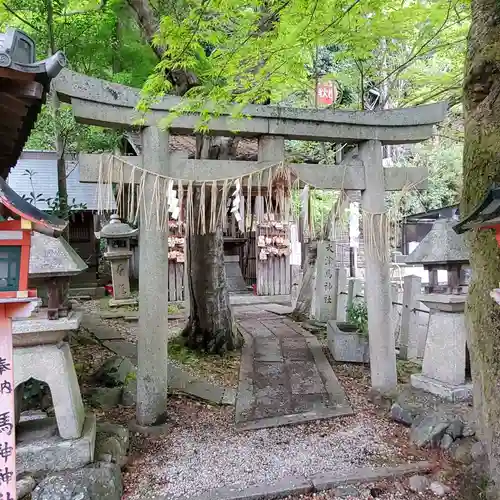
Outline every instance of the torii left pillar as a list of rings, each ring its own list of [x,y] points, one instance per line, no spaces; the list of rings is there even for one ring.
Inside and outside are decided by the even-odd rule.
[[[0,500],[16,500],[16,468],[15,445],[15,405],[12,328],[12,319],[29,317],[36,304],[36,298],[5,298],[0,300]]]
[[[168,383],[167,373],[168,321],[168,233],[148,226],[147,219],[148,214],[141,208],[141,215],[139,239],[140,248],[139,261],[139,330],[137,346],[138,355],[136,420],[139,426],[145,427],[163,424],[166,416]],[[168,177],[169,147],[169,133],[152,126],[144,128],[142,132],[143,144],[143,168]],[[153,196],[155,179],[150,175],[145,183],[143,196],[148,198]]]

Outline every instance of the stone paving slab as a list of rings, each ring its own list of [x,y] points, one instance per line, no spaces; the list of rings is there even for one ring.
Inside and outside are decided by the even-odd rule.
[[[340,384],[317,339],[311,334],[292,321],[274,314],[270,317],[260,317],[252,315],[248,305],[243,311],[244,317],[237,315],[237,324],[245,341],[242,351],[238,394],[236,402],[236,429],[241,430],[260,429],[348,415],[353,413]]]
[[[393,479],[415,474],[419,474],[431,472],[433,468],[433,464],[427,461],[419,462],[392,467],[358,467],[347,473],[332,471],[323,472],[309,477],[301,476],[290,476],[271,483],[255,485],[245,488],[237,487],[219,488],[203,494],[181,498],[183,500],[263,500],[283,498],[293,495],[300,495],[319,492],[342,486],[357,484],[365,484],[386,479]],[[167,500],[167,496],[155,497],[155,500]]]
[[[83,314],[81,325],[84,328],[88,330],[98,339],[102,341],[113,340],[118,340],[122,339],[121,333],[117,330],[104,324],[103,323],[98,316],[90,314]]]
[[[287,315],[292,313],[294,309],[294,308],[290,306],[286,306],[281,304],[276,304],[272,303],[270,304],[266,304],[262,306],[263,309],[270,312],[280,315]]]

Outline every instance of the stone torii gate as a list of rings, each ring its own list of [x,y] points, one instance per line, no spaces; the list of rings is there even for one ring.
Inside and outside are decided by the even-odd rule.
[[[330,165],[290,164],[304,182],[326,189],[362,190],[362,208],[368,212],[381,214],[385,212],[385,191],[397,191],[409,183],[423,190],[426,186],[427,170],[418,168],[383,168],[382,145],[423,142],[432,136],[434,126],[444,118],[447,104],[441,103],[413,108],[366,112],[294,109],[271,106],[248,106],[244,111],[245,119],[234,119],[226,114],[211,120],[208,125],[211,135],[230,136],[237,130],[239,136],[259,138],[258,162],[184,159],[169,154],[169,134],[191,135],[200,119],[196,114],[176,117],[168,131],[160,130],[159,123],[180,102],[178,97],[167,96],[154,106],[142,120],[142,156],[123,158],[129,162],[169,177],[196,181],[244,176],[275,164],[284,159],[284,139],[358,144],[358,157],[346,164]],[[138,340],[137,405],[137,422],[141,425],[155,425],[166,411],[167,377],[167,351],[168,249],[166,233],[147,229],[141,224],[140,243],[140,324]],[[139,116],[135,108],[141,96],[138,90],[64,70],[54,82],[60,100],[71,104],[75,118],[81,123],[116,128],[131,128]],[[371,377],[372,387],[383,392],[392,390],[397,384],[394,334],[388,323],[391,312],[389,258],[382,261],[376,253],[366,249],[366,298],[369,318]],[[97,182],[101,156],[81,154],[80,159],[81,182]],[[154,187],[151,179],[146,187],[152,194]],[[379,244],[383,244],[382,234],[375,234]]]

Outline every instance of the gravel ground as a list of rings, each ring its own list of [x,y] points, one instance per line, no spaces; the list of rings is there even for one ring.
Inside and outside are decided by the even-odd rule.
[[[276,480],[289,475],[311,474],[327,470],[344,471],[354,467],[394,465],[425,459],[438,460],[437,453],[408,447],[408,430],[392,422],[365,399],[368,386],[356,379],[349,379],[349,383],[344,385],[357,413],[353,416],[301,425],[238,433],[234,431],[234,416],[232,410],[211,407],[181,398],[171,398],[169,412],[172,428],[168,435],[156,440],[139,436],[132,437],[133,453],[124,476],[125,490],[124,500],[137,500],[159,495],[174,499],[184,495],[200,494],[212,489],[234,485],[248,486]],[[341,374],[342,384],[348,380]]]
[[[382,412],[368,401],[369,369],[364,366],[334,364],[334,369],[356,413],[352,416],[300,425],[239,433],[234,430],[234,409],[214,407],[182,397],[170,397],[168,414],[171,427],[167,435],[157,438],[132,434],[129,462],[124,472],[124,500],[145,500],[160,494],[170,499],[199,494],[219,487],[239,485],[243,487],[277,480],[290,475],[308,475],[326,470],[347,471],[354,467],[394,465],[425,459],[435,461],[442,470],[448,466],[439,451],[419,450],[409,446],[408,429],[394,423]],[[415,494],[408,491],[406,480],[356,487],[357,495],[343,496],[350,499],[412,500],[437,498],[431,493]],[[84,342],[74,348],[75,363],[80,363],[87,373],[96,368],[107,355],[99,345]],[[125,424],[134,417],[133,409],[118,408],[98,413],[100,419]],[[333,499],[336,493],[332,491],[289,498],[291,500]],[[112,326],[127,329],[130,340],[137,326],[123,321],[103,320]],[[95,302],[85,302],[83,308],[89,312],[98,312]],[[452,478],[448,477],[441,482],[453,487]],[[454,490],[447,498],[458,499]]]

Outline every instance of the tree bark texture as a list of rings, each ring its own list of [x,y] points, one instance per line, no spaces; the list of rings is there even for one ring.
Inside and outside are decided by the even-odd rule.
[[[160,24],[157,14],[150,4],[148,0],[126,0],[136,17],[137,21],[145,39],[155,53],[160,61],[165,53],[165,48],[154,43],[154,39]],[[194,86],[198,85],[199,81],[197,77],[193,72],[182,69],[172,69],[166,76],[174,86],[177,95],[182,95]]]
[[[186,338],[186,344],[191,348],[219,354],[236,349],[240,343],[236,328],[233,324],[230,307],[224,262],[223,237],[222,227],[219,225],[215,233],[208,233],[204,235],[188,232],[186,250],[187,248],[188,291],[190,295],[190,314],[188,323],[182,335]],[[230,138],[206,137],[198,136],[197,141],[197,158],[227,159],[234,155],[237,139]],[[205,223],[208,232],[210,221],[211,196],[210,188],[206,186],[205,197]],[[195,226],[200,212],[201,192],[201,186],[195,189],[195,198],[193,210]],[[217,208],[221,200],[217,200]]]
[[[465,133],[463,190],[461,205],[461,217],[466,217],[482,199],[493,182],[500,182],[500,5],[499,0],[472,0],[472,21],[469,35],[464,86]],[[474,403],[478,421],[478,435],[486,446],[489,460],[489,473],[493,484],[491,498],[500,499],[500,308],[489,295],[491,290],[498,287],[500,280],[500,254],[493,231],[472,231],[470,237],[472,281],[469,291],[466,315],[474,390]]]
[[[215,233],[208,233],[204,235],[194,234],[188,231],[186,248],[187,252],[186,261],[188,276],[188,291],[190,298],[190,313],[187,325],[183,333],[188,347],[214,354],[221,354],[235,349],[238,345],[236,331],[233,325],[229,303],[229,295],[226,283],[226,275],[224,263],[223,240],[222,230],[220,226]],[[193,213],[196,221],[200,208],[200,202],[201,188],[196,188]],[[206,213],[210,211],[210,193],[206,192]]]

